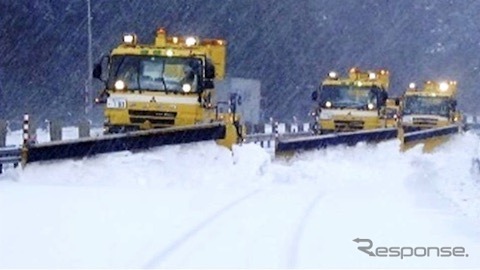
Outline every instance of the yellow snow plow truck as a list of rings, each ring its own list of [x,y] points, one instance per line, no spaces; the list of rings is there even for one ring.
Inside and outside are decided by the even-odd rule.
[[[155,41],[150,44],[140,44],[135,34],[127,34],[123,36],[123,42],[93,67],[93,76],[106,84],[96,99],[96,103],[104,105],[105,132],[103,136],[25,145],[23,151],[22,164],[60,159],[83,158],[99,154],[122,151],[138,151],[161,146],[214,140],[229,148],[242,141],[245,133],[237,108],[242,98],[236,93],[231,93],[227,101],[217,101],[214,80],[221,80],[225,77],[226,63],[226,42],[221,39],[200,39],[196,37],[168,36],[165,30],[161,28],[156,31]]]
[[[457,109],[457,102],[456,98],[457,92],[457,81],[451,81],[437,82],[433,81],[426,81],[423,89],[418,89],[414,83],[410,83],[409,87],[404,94],[402,104],[402,126],[407,130],[418,130],[446,126],[452,124],[461,122],[462,118],[461,114]]]
[[[418,89],[414,83],[410,83],[409,87],[405,92],[402,98],[401,105],[401,126],[400,137],[402,141],[402,149],[406,150],[418,144],[423,144],[423,152],[430,152],[437,146],[448,140],[449,136],[459,133],[463,128],[462,116],[460,112],[457,108],[457,102],[456,98],[457,92],[457,81],[445,81],[439,82],[431,81],[427,81],[424,85],[423,89]]]
[[[397,123],[399,103],[396,99],[388,100],[389,76],[389,71],[384,69],[373,71],[364,72],[357,68],[351,68],[347,77],[341,79],[336,72],[330,72],[317,91],[312,92],[312,99],[315,103],[314,109],[312,113],[314,117],[313,130],[312,134],[293,138],[279,138],[275,150],[276,154],[289,156],[294,153],[340,145],[347,145],[352,146],[358,143],[377,143],[383,141],[396,139],[398,135]]]
[[[393,124],[395,121],[386,121],[385,115],[388,96],[389,80],[389,71],[383,69],[381,70],[364,72],[357,68],[351,68],[347,77],[339,77],[337,73],[332,71],[322,83],[319,89],[312,94],[312,98],[316,103],[314,110],[312,114],[315,118],[314,129],[317,134],[321,134],[337,132],[345,132],[383,128]]]
[[[220,144],[229,147],[241,141],[244,133],[236,107],[242,101],[238,95],[232,94],[229,101],[217,101],[214,80],[223,80],[226,72],[226,41],[221,39],[203,39],[193,36],[169,36],[165,29],[161,28],[156,31],[155,41],[150,44],[141,44],[135,34],[124,34],[123,42],[99,63],[95,65],[93,76],[105,82],[105,88],[96,99],[96,103],[105,104],[104,115],[105,119],[104,128],[106,134],[117,133],[129,133],[144,130],[176,128],[176,132],[170,137],[174,140],[183,136],[183,128],[197,130],[196,137],[209,137],[201,129],[212,124],[222,125],[225,130],[224,136],[216,141]]]

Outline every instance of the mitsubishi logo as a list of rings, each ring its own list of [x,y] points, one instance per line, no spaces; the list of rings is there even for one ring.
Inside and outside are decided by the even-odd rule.
[[[149,101],[155,103],[156,103],[155,97],[151,97],[153,98]]]

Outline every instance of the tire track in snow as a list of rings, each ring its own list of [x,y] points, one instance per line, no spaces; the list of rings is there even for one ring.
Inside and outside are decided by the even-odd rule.
[[[313,212],[314,209],[320,200],[324,197],[324,193],[322,192],[315,196],[306,209],[300,220],[299,224],[293,235],[293,238],[289,246],[287,255],[287,259],[286,268],[296,268],[297,261],[300,241],[301,241],[307,222]]]
[[[255,195],[259,193],[260,189],[257,189],[231,202],[219,210],[215,212],[197,225],[174,241],[155,256],[142,267],[143,268],[151,269],[156,268],[173,252],[184,245],[189,240],[201,231],[220,217],[236,206],[245,201],[249,199]]]

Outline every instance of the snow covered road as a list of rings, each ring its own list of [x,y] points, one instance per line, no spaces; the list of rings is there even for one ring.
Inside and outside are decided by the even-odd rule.
[[[198,268],[229,267],[282,268],[395,267],[480,268],[480,216],[479,175],[471,165],[471,160],[478,156],[478,137],[469,134],[458,137],[438,153],[425,156],[416,149],[404,154],[398,152],[396,143],[390,142],[375,146],[360,145],[350,149],[340,147],[303,155],[290,161],[271,161],[269,154],[253,144],[235,148],[234,155],[212,143],[167,147],[137,154],[121,153],[100,156],[89,160],[65,161],[53,164],[33,164],[24,170],[11,170],[0,177],[0,267],[87,268]],[[373,241],[372,251],[379,247],[463,247],[468,257],[407,256],[403,258],[370,256],[356,248],[368,244],[353,242],[357,238]]]

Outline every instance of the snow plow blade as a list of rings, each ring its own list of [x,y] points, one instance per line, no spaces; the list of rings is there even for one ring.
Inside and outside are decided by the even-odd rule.
[[[344,145],[353,146],[360,142],[378,142],[397,138],[398,132],[397,128],[385,128],[387,129],[382,129],[359,131],[337,134],[316,135],[286,139],[279,138],[275,150],[275,155],[287,155],[292,153],[305,151],[326,148],[332,146]]]
[[[430,152],[434,150],[434,148],[448,141],[451,136],[459,133],[462,131],[462,127],[457,125],[449,125],[449,126],[437,128],[428,129],[424,130],[405,133],[403,136],[400,136],[402,151],[405,151],[419,144],[424,144],[423,148],[423,152]]]
[[[76,140],[42,143],[28,146],[24,152],[23,164],[34,162],[51,160],[88,157],[98,154],[130,150],[141,150],[159,146],[188,143],[211,140],[223,139],[226,135],[226,126],[222,123],[215,123],[213,124],[203,124],[188,126],[146,130],[127,133],[106,135],[96,138],[84,138]]]

